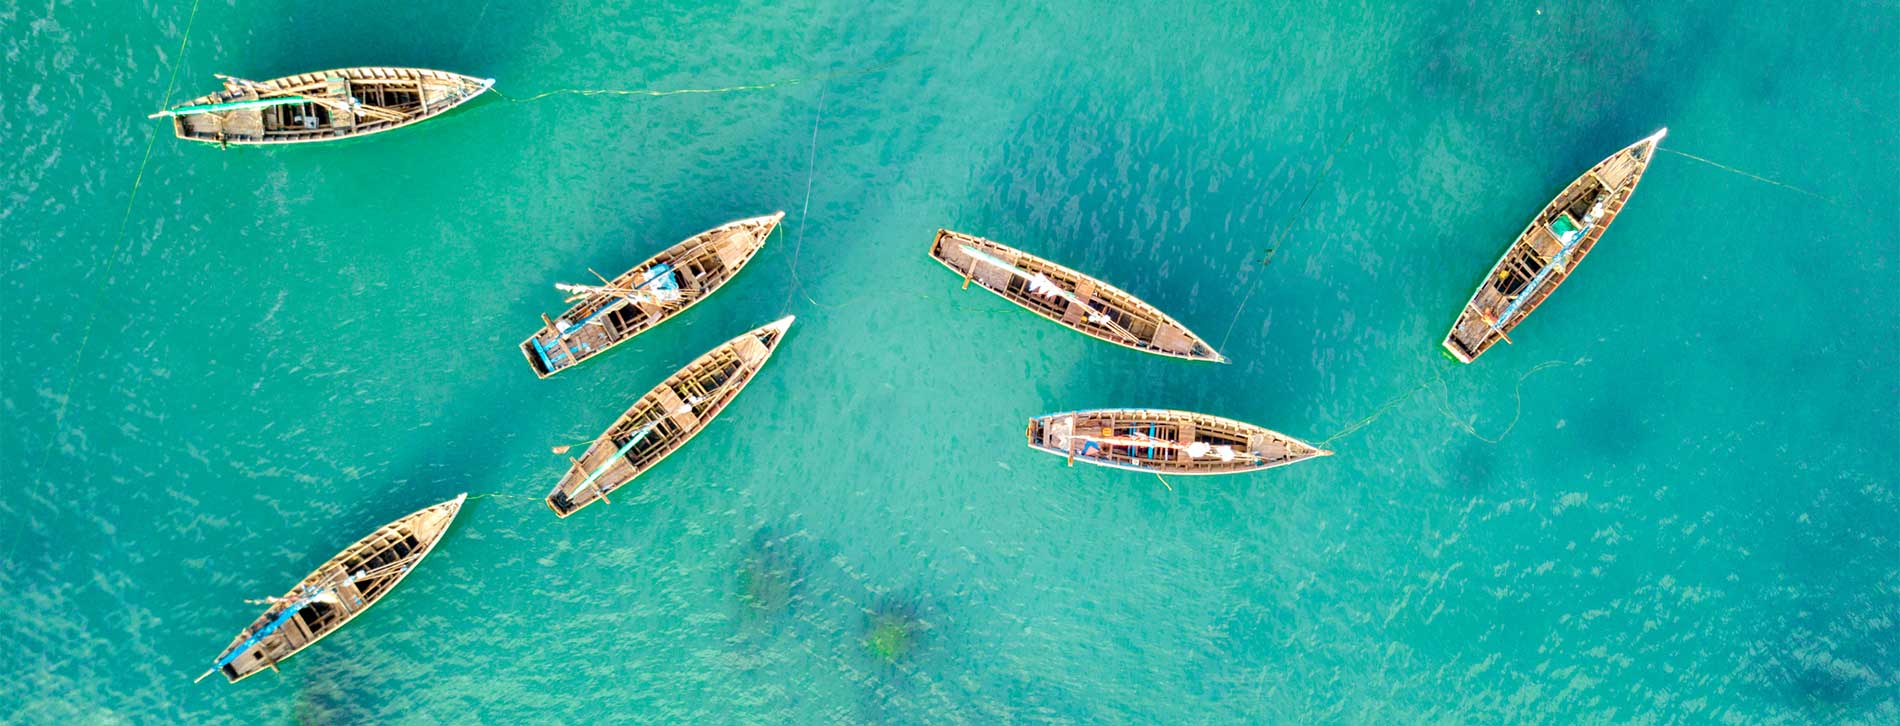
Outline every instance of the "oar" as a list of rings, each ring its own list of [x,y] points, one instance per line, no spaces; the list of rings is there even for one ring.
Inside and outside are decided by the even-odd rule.
[[[1116,323],[1105,314],[1097,312],[1084,301],[1071,292],[1062,288],[1051,280],[1047,280],[1054,292],[1072,304],[1081,307],[1085,312],[1085,319],[1102,324],[1133,342],[1143,342],[1140,338]],[[974,259],[990,263],[1027,280],[1034,280],[1038,275],[1022,269],[1004,260],[965,244],[958,247]],[[1097,321],[1093,317],[1099,315],[1101,319]]]

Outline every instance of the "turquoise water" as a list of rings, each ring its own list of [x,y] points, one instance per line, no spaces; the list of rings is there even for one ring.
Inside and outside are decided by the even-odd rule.
[[[1900,100],[1892,92],[1900,12],[1892,5],[0,3],[0,236],[5,240],[5,360],[0,361],[0,720],[17,723],[1892,723],[1900,719]],[[732,91],[635,97],[558,95],[519,104],[494,96],[422,126],[363,140],[274,150],[216,148],[174,140],[144,113],[215,87],[212,72],[264,78],[349,64],[417,65],[497,78],[508,98],[567,88]],[[779,210],[785,230],[733,284],[686,316],[550,382],[534,380],[514,345],[560,306],[551,282],[624,267],[715,223]],[[790,338],[754,384],[712,428],[612,504],[557,521],[537,500],[564,469],[548,447],[591,437],[634,397],[715,343],[785,313],[797,314]],[[1471,287],[1529,215],[1588,164],[1664,125],[1667,151],[1577,276],[1512,337],[1472,366],[1456,366],[1436,350]],[[241,600],[280,592],[352,538],[464,490],[475,499],[432,557],[372,612],[284,666],[236,686],[190,682],[257,612]],[[1328,445],[1340,455],[1252,476],[1173,481],[1066,466],[1022,445],[1028,417],[1086,406],[1184,407],[1239,418]],[[1022,246],[1132,290],[1215,342],[1233,366],[1192,365],[1097,343],[1046,323],[960,281],[924,255],[938,226]]]

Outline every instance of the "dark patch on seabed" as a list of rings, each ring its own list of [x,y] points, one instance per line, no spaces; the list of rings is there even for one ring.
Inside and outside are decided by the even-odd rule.
[[[1818,624],[1822,631],[1800,626],[1781,639],[1758,644],[1758,671],[1752,679],[1804,713],[1836,719],[1862,719],[1870,717],[1900,689],[1900,636],[1895,633],[1895,623],[1900,621],[1900,608],[1872,606],[1869,611],[1858,611],[1850,615],[1818,615],[1831,621]]]
[[[376,698],[378,691],[356,672],[347,660],[347,650],[310,648],[303,653],[297,672],[286,671],[284,675],[300,679],[290,716],[298,726],[326,726],[336,724],[370,724],[383,722],[385,703]],[[260,674],[252,678],[265,678],[275,674]]]
[[[1307,192],[1326,183],[1324,168],[1339,139],[1251,138],[1243,127],[1216,139],[1191,138],[1169,126],[1175,114],[1118,112],[1111,105],[1112,92],[1081,82],[1050,85],[978,174],[970,191],[974,211],[961,217],[962,231],[996,240],[1095,277],[1144,299],[1244,364],[1267,310],[1292,319],[1308,319],[1319,284],[1294,275],[1283,275],[1261,265],[1269,245],[1276,240],[1278,265],[1298,258],[1308,240],[1297,234],[1303,218],[1315,212],[1299,209]],[[1102,400],[1142,396],[1153,389],[1156,361],[1138,353],[1102,348],[1095,354],[1117,364],[1071,367],[1066,373],[1084,381],[1045,381],[1048,390],[1098,391]],[[1322,396],[1311,369],[1282,369],[1269,381],[1276,407],[1289,411]],[[1202,108],[1196,98],[1168,97],[1159,102],[1181,113]],[[1193,270],[1198,283],[1187,287],[1174,282]],[[1166,95],[1180,92],[1163,88],[1152,92]],[[1323,206],[1325,189],[1312,204]],[[1199,385],[1219,387],[1208,378]]]
[[[770,527],[760,527],[742,549],[739,567],[739,595],[742,602],[741,621],[750,624],[761,624],[779,622],[794,615],[794,606],[799,598],[804,569],[795,536],[782,533]]]
[[[1457,438],[1462,439],[1452,459],[1452,467],[1448,475],[1448,481],[1458,493],[1466,495],[1480,495],[1489,493],[1501,482],[1496,471],[1498,453],[1495,446],[1466,435],[1461,435]]]

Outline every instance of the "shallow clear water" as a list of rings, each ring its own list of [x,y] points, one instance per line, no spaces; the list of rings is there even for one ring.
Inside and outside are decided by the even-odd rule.
[[[13,722],[579,722],[1891,723],[1900,718],[1900,102],[1892,91],[1900,11],[1882,1],[1811,10],[1803,4],[1511,5],[912,3],[645,6],[569,1],[0,4],[0,228],[8,259],[0,404],[0,713]],[[214,71],[255,78],[347,65],[428,66],[495,78],[510,98],[563,88],[742,90],[652,97],[559,95],[520,104],[493,96],[428,124],[363,140],[273,151],[180,143],[144,113],[215,87]],[[536,381],[514,348],[542,313],[559,311],[553,282],[620,268],[723,220],[786,210],[785,231],[735,283],[681,319],[553,381]],[[611,505],[559,522],[536,501],[565,465],[548,446],[589,438],[654,382],[721,340],[787,312],[799,315],[788,343],[711,430]],[[1664,125],[1666,150],[1581,272],[1500,348],[1459,367],[1436,350],[1471,287],[1529,215],[1588,164]],[[189,682],[256,612],[241,600],[280,592],[335,550],[390,518],[461,492],[508,495],[474,500],[436,552],[388,601],[271,674],[234,685]],[[1032,452],[1021,439],[1029,415],[1088,406],[1175,406],[1244,419],[1328,445],[1340,453],[1269,474],[1172,482],[1091,467]],[[938,226],[989,236],[1097,275],[1156,304],[1219,345],[1230,367],[1151,357],[1081,338],[960,282],[923,254]],[[874,623],[906,622],[915,634],[893,659],[870,642]]]

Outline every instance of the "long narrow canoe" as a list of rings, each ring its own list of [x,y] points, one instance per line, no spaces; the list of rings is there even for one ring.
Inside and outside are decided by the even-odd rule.
[[[495,81],[446,72],[411,68],[360,67],[319,71],[258,82],[223,76],[225,90],[183,102],[152,116],[171,116],[178,138],[220,144],[280,144],[328,141],[371,134],[409,125],[449,111],[490,89]]]
[[[566,473],[546,497],[547,506],[561,519],[619,489],[682,447],[719,415],[754,377],[782,341],[794,317],[788,316],[750,331],[720,345],[686,365],[644,395],[593,442],[579,459],[574,459]]]
[[[1507,335],[1570,276],[1624,207],[1653,158],[1657,146],[1668,130],[1664,129],[1621,150],[1592,167],[1569,185],[1537,214],[1480,283],[1441,345],[1461,363],[1470,363],[1500,340],[1510,342]]]
[[[561,289],[579,292],[570,298],[576,303],[558,318],[543,318],[544,326],[520,344],[523,352],[538,378],[546,378],[628,340],[691,308],[733,279],[760,250],[784,216],[782,211],[771,215],[733,221],[687,238],[601,285],[556,285]]]
[[[343,550],[315,570],[282,597],[269,599],[270,607],[239,634],[220,655],[213,667],[233,683],[274,666],[338,629],[382,599],[434,548],[461,509],[467,494],[452,499],[420,510],[379,528]]]
[[[1229,362],[1198,336],[1156,308],[1126,292],[1084,274],[996,242],[940,228],[929,255],[964,278],[966,288],[971,281],[1031,311],[1086,335],[1143,352],[1191,360]]]
[[[1269,469],[1315,457],[1330,456],[1332,452],[1252,424],[1199,413],[1157,409],[1103,409],[1052,414],[1030,419],[1026,433],[1029,447],[1077,461],[1126,470],[1166,474],[1197,475],[1229,474]]]

